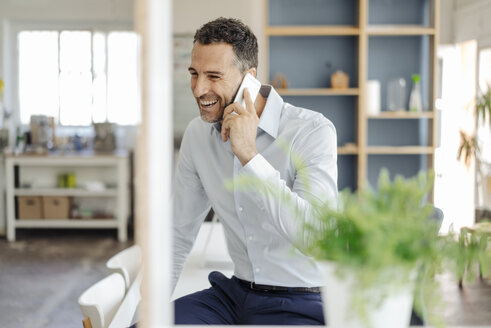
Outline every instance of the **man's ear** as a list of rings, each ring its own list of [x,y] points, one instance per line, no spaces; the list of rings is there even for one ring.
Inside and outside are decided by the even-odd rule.
[[[256,68],[252,67],[248,69],[247,72],[248,73],[249,73],[254,77],[256,77],[257,73],[257,72]]]

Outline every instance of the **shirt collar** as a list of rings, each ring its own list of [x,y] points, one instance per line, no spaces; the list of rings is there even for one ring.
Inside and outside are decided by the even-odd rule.
[[[260,128],[274,138],[276,138],[278,134],[279,125],[281,113],[283,106],[283,100],[271,85],[263,85],[260,90],[261,95],[266,99],[266,103],[263,111],[261,115],[260,120],[258,127]]]
[[[258,127],[267,133],[274,138],[276,138],[278,134],[279,124],[282,109],[284,101],[281,97],[271,85],[262,85],[260,90],[260,94],[266,99],[266,103],[260,118],[260,123],[259,121]],[[212,133],[214,131],[221,132],[221,123],[219,122],[212,125]]]

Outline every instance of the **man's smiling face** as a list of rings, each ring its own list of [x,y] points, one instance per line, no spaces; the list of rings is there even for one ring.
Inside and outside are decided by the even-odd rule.
[[[189,70],[191,77],[191,89],[199,107],[201,117],[204,121],[212,123],[221,122],[225,107],[231,104],[242,80],[242,75],[236,63],[236,57],[232,45],[225,43],[215,43],[206,45],[196,42],[193,48],[191,56],[191,63]]]

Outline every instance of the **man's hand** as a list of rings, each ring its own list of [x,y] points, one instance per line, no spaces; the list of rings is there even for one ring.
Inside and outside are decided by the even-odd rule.
[[[232,152],[237,156],[243,166],[258,153],[256,146],[257,129],[259,122],[259,118],[247,88],[243,89],[246,108],[236,102],[233,103],[225,108],[223,118],[221,133],[222,140],[225,142],[230,138]]]

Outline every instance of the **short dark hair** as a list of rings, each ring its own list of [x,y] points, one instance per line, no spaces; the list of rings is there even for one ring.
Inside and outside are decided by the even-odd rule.
[[[201,26],[195,33],[193,43],[198,42],[205,45],[223,42],[232,45],[236,58],[236,63],[239,69],[242,73],[251,68],[257,68],[258,64],[258,45],[256,36],[253,33],[248,26],[238,19],[220,17]]]

